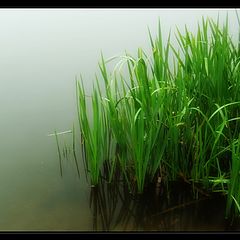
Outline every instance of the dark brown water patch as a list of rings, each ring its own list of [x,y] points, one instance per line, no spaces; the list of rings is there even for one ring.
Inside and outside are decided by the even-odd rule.
[[[226,197],[220,194],[213,194],[209,197],[199,195],[198,199],[193,199],[192,187],[185,183],[179,182],[174,182],[169,184],[168,191],[164,188],[158,189],[154,186],[149,185],[144,194],[140,194],[132,195],[121,183],[115,184],[102,183],[98,187],[92,188],[91,192],[90,205],[93,215],[93,230],[98,231],[174,231],[240,231],[240,226],[239,221],[231,221],[225,218],[225,211]]]

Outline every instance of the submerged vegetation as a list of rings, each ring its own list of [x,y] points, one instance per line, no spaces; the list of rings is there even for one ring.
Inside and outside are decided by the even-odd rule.
[[[101,177],[111,182],[114,175],[120,173],[121,177],[127,184],[131,192],[142,193],[147,185],[154,182],[160,184],[181,179],[187,183],[191,184],[198,197],[198,192],[206,194],[213,192],[221,192],[227,196],[226,217],[233,213],[239,213],[240,195],[240,73],[240,45],[234,43],[229,34],[228,19],[221,27],[218,20],[202,19],[195,35],[186,28],[184,34],[177,30],[176,39],[178,43],[178,48],[173,46],[169,35],[167,42],[163,43],[160,25],[156,39],[149,33],[152,52],[152,56],[148,57],[142,49],[138,49],[137,57],[126,54],[121,59],[114,71],[110,72],[107,68],[107,64],[102,55],[100,65],[101,79],[97,76],[91,97],[86,96],[82,80],[76,80],[78,114],[85,167],[89,174],[92,185],[97,185]],[[173,56],[173,64],[170,64],[170,56]],[[127,70],[127,74],[123,74],[121,69]]]

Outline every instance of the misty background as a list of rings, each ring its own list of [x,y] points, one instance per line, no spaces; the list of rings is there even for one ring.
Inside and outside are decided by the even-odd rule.
[[[47,135],[55,130],[60,131],[70,130],[76,118],[75,85],[75,77],[82,74],[85,86],[90,87],[95,79],[94,75],[98,72],[98,63],[101,51],[106,59],[116,55],[122,55],[125,51],[136,56],[138,46],[150,54],[150,43],[148,33],[148,26],[154,38],[157,34],[159,18],[161,23],[163,39],[167,39],[170,28],[173,40],[176,26],[183,31],[185,23],[190,31],[196,31],[197,23],[202,17],[211,17],[216,20],[219,14],[220,22],[224,22],[228,13],[230,32],[235,40],[238,36],[238,24],[235,9],[32,9],[0,9],[0,154],[0,230],[17,229],[47,229],[80,228],[89,228],[90,220],[83,220],[78,213],[85,212],[85,219],[90,219],[91,213],[87,201],[89,187],[77,179],[76,172],[71,173],[61,180],[59,173],[58,159],[55,140]]]

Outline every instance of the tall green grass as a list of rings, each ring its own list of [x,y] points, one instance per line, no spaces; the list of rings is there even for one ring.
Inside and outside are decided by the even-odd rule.
[[[95,186],[98,182],[101,170],[102,165],[106,159],[108,150],[106,142],[108,138],[108,131],[109,133],[108,123],[106,119],[105,109],[104,109],[101,96],[101,92],[99,88],[99,85],[93,89],[93,94],[91,104],[92,114],[91,118],[92,118],[90,122],[90,115],[88,111],[87,102],[84,88],[82,83],[77,82],[77,88],[78,104],[79,102],[78,108],[79,120],[81,132],[83,139],[84,148],[86,152],[86,159],[88,162],[86,166],[90,172],[91,176],[91,184]]]
[[[226,212],[226,213],[228,217],[233,209],[234,213],[240,215],[240,210],[239,206],[240,202],[240,134],[239,137],[235,140],[233,141],[231,145],[232,149],[232,161],[230,169],[230,181],[228,191],[227,207]]]
[[[192,184],[193,188],[198,184],[207,191],[218,191],[228,195],[227,212],[230,213],[230,208],[238,205],[233,203],[239,202],[239,172],[238,165],[239,146],[238,142],[240,127],[240,87],[240,52],[239,45],[233,42],[229,33],[228,20],[222,25],[217,21],[202,18],[198,26],[196,34],[191,33],[186,26],[184,32],[177,31],[175,35],[179,47],[173,47],[170,32],[165,45],[163,42],[160,23],[155,41],[149,30],[149,35],[152,52],[150,57],[139,47],[136,58],[126,53],[119,61],[113,72],[108,69],[107,62],[102,55],[99,67],[101,76],[96,78],[96,83],[90,98],[86,97],[83,81],[77,81],[77,98],[78,112],[81,135],[83,140],[86,168],[90,174],[92,184],[97,185],[100,175],[111,182],[118,169],[132,192],[136,188],[137,192],[142,193],[149,182],[157,181],[159,177],[166,182],[176,180],[180,178]],[[173,57],[173,66],[170,66],[169,57],[172,53]],[[128,73],[124,75],[121,69],[125,69]],[[100,88],[100,81],[103,81],[103,89]]]

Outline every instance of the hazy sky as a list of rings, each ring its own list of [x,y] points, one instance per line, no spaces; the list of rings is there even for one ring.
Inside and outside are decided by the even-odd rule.
[[[235,9],[0,9],[0,98],[1,112],[0,127],[3,122],[6,130],[7,124],[16,125],[16,119],[21,120],[27,125],[31,122],[39,121],[39,117],[46,124],[45,128],[53,128],[56,124],[60,124],[61,119],[72,118],[71,112],[75,109],[75,76],[81,73],[86,83],[94,79],[101,50],[106,58],[121,54],[126,50],[130,53],[135,54],[138,47],[148,50],[150,46],[147,28],[149,27],[154,36],[157,31],[158,18],[161,20],[163,38],[167,38],[170,28],[173,33],[176,26],[182,29],[185,24],[192,30],[196,29],[197,21],[200,21],[202,16],[216,18],[219,13],[221,22],[225,20],[228,11],[230,26],[234,35],[237,36],[238,24]],[[51,118],[53,123],[48,125]],[[43,119],[43,115],[49,117]]]
[[[173,33],[176,26],[182,29],[185,24],[192,30],[196,29],[197,21],[201,21],[201,16],[217,18],[218,13],[222,22],[224,20],[228,11],[230,25],[233,33],[236,37],[238,28],[235,9],[0,9],[0,94],[1,116],[0,124],[10,124],[15,125],[16,119],[25,122],[33,122],[40,118],[45,122],[47,128],[52,128],[64,118],[72,117],[69,111],[75,109],[75,76],[82,73],[84,79],[87,83],[94,78],[101,50],[106,58],[119,54],[123,54],[125,50],[133,54],[137,53],[137,48],[150,49],[150,45],[147,28],[148,26],[154,36],[157,31],[158,18],[161,20],[163,38],[166,38],[171,27]],[[53,123],[49,125],[49,119],[53,119]],[[41,116],[49,116],[43,119]]]
[[[163,35],[167,35],[170,29],[174,32],[175,25],[181,29],[185,23],[190,29],[194,29],[202,16],[209,16],[215,18],[220,14],[220,20],[224,20],[227,12],[232,26],[236,27],[237,21],[236,15],[234,9],[0,9],[0,46],[1,50],[0,59],[0,65],[2,70],[13,66],[24,71],[31,66],[31,71],[36,71],[36,69],[49,71],[49,66],[56,66],[59,71],[71,71],[73,75],[80,72],[90,73],[95,68],[98,61],[101,49],[107,58],[116,54],[120,54],[127,50],[134,53],[138,47],[149,48],[149,42],[147,30],[148,25],[153,33],[156,33],[158,21],[159,17],[162,23]]]

